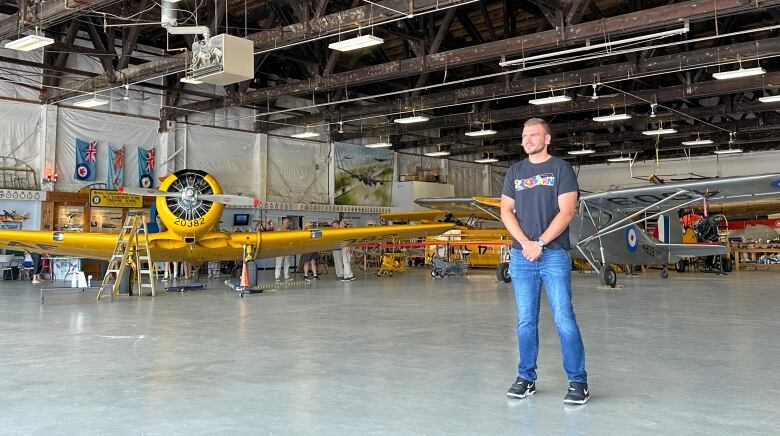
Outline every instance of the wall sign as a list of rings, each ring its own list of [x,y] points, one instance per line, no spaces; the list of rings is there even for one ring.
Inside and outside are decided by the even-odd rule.
[[[90,190],[90,205],[94,207],[107,207],[130,208],[139,208],[143,207],[143,200],[142,196],[122,193],[116,191],[106,190]]]
[[[0,200],[17,200],[40,201],[46,201],[46,191],[32,191],[28,190],[8,189],[0,189]]]

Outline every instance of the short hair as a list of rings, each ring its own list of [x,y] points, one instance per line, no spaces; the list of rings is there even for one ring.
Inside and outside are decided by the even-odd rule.
[[[332,226],[335,225],[341,224],[339,223],[341,222],[337,219],[334,219],[331,224]]]
[[[552,133],[549,124],[544,120],[540,118],[530,118],[532,119],[528,119],[524,124],[524,128],[525,127],[536,125],[541,125],[545,131],[548,135],[552,136]]]

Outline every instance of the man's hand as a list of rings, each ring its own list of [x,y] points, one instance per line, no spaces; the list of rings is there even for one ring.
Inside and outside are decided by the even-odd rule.
[[[529,261],[534,261],[538,259],[542,254],[543,248],[538,245],[535,241],[521,241],[522,249],[522,253],[525,258]]]

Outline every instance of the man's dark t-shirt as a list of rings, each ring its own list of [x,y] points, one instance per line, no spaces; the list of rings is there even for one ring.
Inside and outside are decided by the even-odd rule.
[[[559,212],[558,201],[558,196],[570,192],[578,192],[579,188],[576,175],[570,164],[563,160],[553,156],[544,162],[536,164],[526,159],[511,166],[507,172],[505,179],[502,194],[515,199],[516,216],[522,230],[530,240],[535,241],[541,236]],[[554,241],[546,241],[545,247],[570,249],[569,231],[568,226]],[[523,249],[515,239],[512,248]]]

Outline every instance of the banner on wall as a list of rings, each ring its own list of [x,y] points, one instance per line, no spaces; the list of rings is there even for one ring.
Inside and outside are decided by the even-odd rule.
[[[77,144],[76,154],[75,179],[79,181],[96,181],[96,167],[97,145],[97,141],[87,142],[76,138],[76,146]]]
[[[147,149],[138,147],[139,181],[139,187],[152,188],[154,184],[155,153],[155,148],[151,147]]]
[[[363,146],[343,143],[335,143],[335,205],[390,206],[392,202],[393,162],[393,150],[367,148]]]
[[[107,185],[109,189],[113,190],[120,186],[124,186],[124,177],[125,155],[125,147],[123,146],[115,150],[109,143],[109,158],[107,175],[108,173]]]

